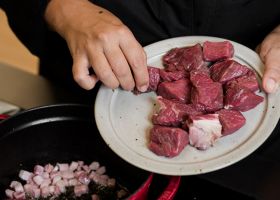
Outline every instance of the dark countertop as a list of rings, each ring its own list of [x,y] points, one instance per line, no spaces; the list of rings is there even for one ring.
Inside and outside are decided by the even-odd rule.
[[[195,176],[183,177],[176,199],[208,200],[211,199],[235,199],[233,200],[260,199],[269,200],[280,199],[280,191],[278,188],[280,184],[280,138],[276,137],[279,135],[279,122],[277,127],[269,139],[261,148],[251,155],[239,162],[227,168],[203,175]],[[55,85],[44,78],[27,73],[0,63],[0,100],[12,103],[24,109],[45,105],[60,103],[75,103],[79,102],[78,96],[66,90]],[[160,183],[160,175],[158,179]]]

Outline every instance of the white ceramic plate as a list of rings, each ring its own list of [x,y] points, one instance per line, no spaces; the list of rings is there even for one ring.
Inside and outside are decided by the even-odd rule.
[[[152,126],[151,117],[153,113],[156,100],[156,93],[147,93],[136,96],[130,92],[124,91],[120,89],[113,90],[102,86],[98,93],[95,104],[95,117],[99,131],[105,141],[115,153],[128,162],[140,168],[157,173],[171,175],[189,175],[205,173],[223,168],[232,164],[247,156],[259,147],[269,136],[276,125],[280,115],[280,108],[277,102],[280,102],[280,91],[273,95],[267,95],[262,92],[257,93],[266,99],[254,109],[247,112],[243,113],[247,121],[245,126],[233,134],[219,139],[211,148],[205,151],[200,151],[188,145],[179,156],[172,159],[158,156],[151,152],[147,147],[149,131]],[[162,56],[170,49],[176,47],[188,46],[207,41],[224,41],[224,39],[209,37],[197,36],[199,37],[182,37],[165,40],[150,45],[145,48],[148,59],[148,65],[162,67],[161,60]],[[235,50],[235,60],[252,68],[262,77],[263,71],[263,65],[258,56],[255,52],[242,45],[232,42]]]

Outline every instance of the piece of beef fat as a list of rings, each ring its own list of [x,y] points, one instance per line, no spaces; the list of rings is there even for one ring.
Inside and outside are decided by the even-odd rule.
[[[225,84],[227,81],[229,81],[244,75],[249,71],[249,68],[243,65],[242,65],[236,61],[232,60],[223,60],[225,61],[218,62],[211,66],[210,69],[211,78],[215,81]]]
[[[156,154],[160,156],[170,157],[174,157],[180,154],[187,144],[189,143],[188,134],[187,132],[179,128],[169,127],[167,127],[156,125],[151,129],[150,134],[150,138],[149,149]]]
[[[222,125],[222,134],[224,135],[228,135],[233,133],[238,130],[243,126],[245,125],[246,121],[245,117],[243,116],[241,112],[234,110],[221,109],[215,113],[219,114],[219,118],[220,122]]]
[[[230,86],[232,87],[227,88],[225,98],[225,108],[228,109],[238,110],[244,112],[256,107],[256,106],[262,102],[263,102],[264,98],[261,96],[256,95],[256,94],[247,88],[242,86],[237,85],[239,84],[234,84]]]
[[[180,71],[184,70],[189,71],[195,70],[203,68],[206,64],[204,60],[203,59],[203,55],[202,48],[200,44],[195,44],[197,45],[187,47],[177,48],[172,49],[164,56],[163,57],[163,64],[166,68],[167,71]]]
[[[188,103],[190,102],[191,88],[191,84],[189,80],[187,79],[182,79],[177,81],[171,82],[163,82],[158,85],[157,95],[162,96],[162,97],[167,99],[174,100],[184,103]]]
[[[218,115],[219,114],[208,114],[204,115],[190,116],[186,123],[189,129],[189,140],[190,144],[200,150],[205,150],[212,146],[216,140],[222,136],[221,131],[222,133],[222,126],[219,120]]]
[[[202,112],[197,110],[194,105],[190,104],[184,104],[177,102],[165,99],[159,96],[157,99],[158,100],[159,108],[157,112],[153,115],[152,120],[153,124],[156,124],[166,126],[179,126],[183,123],[182,122],[186,120],[188,116],[193,115],[198,115],[202,114]]]
[[[240,77],[232,80],[232,81],[227,82],[226,87],[226,88],[231,87],[230,85],[234,84],[238,84],[240,86],[245,87],[249,89],[253,92],[259,90],[259,86],[256,74],[253,70],[249,70],[248,73],[243,76]]]
[[[218,42],[213,42],[207,41],[203,43],[203,56],[205,61],[209,61],[212,62],[225,59],[232,58],[234,53],[234,49],[232,44],[228,41]]]

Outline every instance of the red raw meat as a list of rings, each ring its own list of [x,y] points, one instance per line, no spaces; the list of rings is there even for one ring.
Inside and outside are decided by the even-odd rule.
[[[253,92],[247,88],[245,87],[234,84],[226,90],[225,101],[225,108],[228,109],[238,110],[244,112],[249,110],[255,107],[263,101],[265,99],[262,97],[257,95]]]
[[[206,41],[203,45],[203,52],[204,60],[212,62],[215,61],[231,58],[233,57],[234,51],[233,45],[228,41],[219,42],[215,42]]]
[[[217,139],[222,136],[221,131],[222,131],[222,127],[219,120],[218,115],[219,114],[206,114],[204,115],[190,116],[188,121],[186,122],[189,129],[189,140],[190,144],[200,150],[205,150],[212,146]]]
[[[189,73],[184,70],[182,71],[171,71],[169,72],[161,69],[160,72],[160,76],[163,82],[164,81],[169,81],[167,82],[176,81],[181,79],[185,79],[189,77]]]
[[[247,121],[240,111],[246,111],[255,107],[265,99],[255,94],[259,87],[256,72],[232,59],[234,52],[233,46],[229,41],[219,42],[213,42],[205,41],[202,49],[201,45],[197,44],[193,46],[172,49],[161,58],[166,69],[149,68],[150,84],[148,91],[156,91],[158,98],[159,108],[152,117],[152,121],[154,125],[150,133],[150,138],[149,149],[159,156],[173,157],[178,155],[188,143],[200,150],[205,150],[212,146],[219,137],[231,134],[241,128]],[[208,69],[209,62],[217,62]],[[223,86],[225,91],[225,96],[223,93]]]
[[[249,89],[253,92],[259,90],[259,86],[257,78],[255,72],[253,70],[249,70],[248,73],[243,76],[240,77],[228,82],[226,85],[227,88],[232,86],[229,86],[233,84],[238,84],[240,86],[245,87]]]
[[[180,71],[184,70],[189,71],[200,69],[205,67],[207,65],[206,64],[203,59],[203,55],[202,48],[200,44],[195,44],[197,45],[187,47],[171,49],[167,54],[163,56],[163,63],[166,68],[167,71]]]
[[[180,126],[182,122],[186,120],[186,118],[190,115],[199,115],[203,113],[199,111],[195,108],[195,106],[191,104],[184,104],[168,100],[163,98],[159,96],[158,99],[159,107],[159,111],[153,115],[152,122],[153,120],[153,124],[163,125],[166,126]]]
[[[185,147],[188,143],[189,141],[187,132],[179,128],[170,127],[166,127],[157,125],[151,129],[150,134],[150,138],[149,149],[156,154],[160,156],[173,157],[177,156]]]
[[[197,70],[193,70],[190,74],[190,79],[191,83],[195,86],[202,86],[213,83],[213,81],[210,77],[210,74],[206,71]]]
[[[226,82],[238,77],[245,75],[249,70],[249,68],[233,60],[227,60],[223,61],[216,63],[210,67],[211,78],[215,81],[225,84]]]
[[[231,134],[239,129],[243,126],[245,125],[246,121],[245,117],[243,116],[241,112],[235,110],[231,110],[223,109],[218,111],[215,113],[219,114],[219,119],[222,125],[222,133],[223,135],[227,135]]]
[[[149,79],[149,86],[147,90],[150,91],[156,91],[160,80],[160,73],[159,75],[160,69],[158,68],[152,67],[148,67]]]
[[[149,86],[146,92],[156,91],[159,83],[160,81],[160,69],[155,67],[152,67],[148,66],[149,80]],[[143,93],[141,92],[135,87],[135,90],[134,88],[133,93],[137,95],[138,94]]]
[[[170,50],[164,55],[162,59],[163,63],[163,65],[169,66],[167,65],[172,64],[177,65],[180,60],[180,58],[182,55],[185,48],[186,48],[188,47],[185,47],[181,48],[174,48]],[[175,69],[176,71],[176,68]]]
[[[177,81],[171,82],[163,82],[158,85],[157,95],[162,96],[162,97],[167,99],[174,100],[184,103],[188,103],[190,102],[190,98],[191,86],[190,81],[187,79],[182,79]]]
[[[222,84],[217,82],[213,82],[208,76],[208,75],[203,72],[199,71],[193,71],[192,73],[191,71],[190,79],[193,85],[193,87],[191,93],[191,103],[195,105],[200,105],[204,107],[205,111],[212,112],[220,109],[223,108],[223,93]]]

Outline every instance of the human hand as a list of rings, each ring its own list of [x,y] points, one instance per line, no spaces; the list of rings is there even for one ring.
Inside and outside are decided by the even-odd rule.
[[[279,26],[271,32],[264,40],[259,47],[259,53],[261,58],[265,65],[265,70],[263,78],[263,87],[266,92],[270,93],[274,93],[278,89],[280,81],[280,26]]]
[[[108,11],[85,0],[51,0],[45,12],[45,17],[48,24],[66,40],[73,59],[73,66],[72,68],[74,80],[83,88],[89,90],[94,87],[98,80],[102,81],[109,88],[116,88],[120,85],[124,90],[132,90],[135,86],[142,92],[147,90],[149,79],[146,62],[146,54],[141,46],[134,37],[132,33],[118,18]],[[89,74],[89,68],[93,68],[95,74]]]

